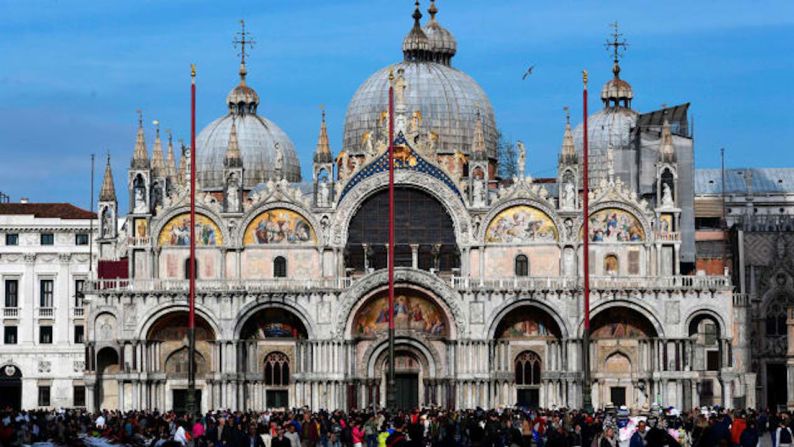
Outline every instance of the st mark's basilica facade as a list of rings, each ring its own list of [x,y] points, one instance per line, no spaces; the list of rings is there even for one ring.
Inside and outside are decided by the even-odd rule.
[[[289,136],[257,111],[260,97],[246,82],[246,63],[241,64],[239,84],[227,96],[228,112],[205,127],[197,137],[197,384],[202,408],[260,409],[277,407],[354,408],[385,405],[387,282],[388,88],[394,82],[396,133],[396,374],[400,406],[433,405],[461,408],[513,405],[578,407],[582,405],[582,238],[591,239],[592,400],[597,408],[608,403],[640,408],[655,402],[689,408],[696,405],[752,406],[755,402],[755,375],[748,372],[749,352],[744,330],[748,304],[725,276],[682,275],[682,267],[694,262],[693,151],[686,104],[642,114],[632,109],[633,89],[621,76],[618,59],[599,94],[603,105],[590,119],[590,234],[582,235],[581,128],[562,122],[557,179],[535,180],[524,175],[525,151],[518,143],[518,174],[512,179],[497,178],[497,125],[489,99],[476,81],[453,66],[457,41],[439,22],[434,2],[425,19],[414,10],[414,23],[403,43],[403,61],[376,72],[362,84],[348,106],[342,149],[334,154],[322,119],[310,182],[302,182],[298,157]],[[86,380],[88,408],[178,408],[184,404],[187,382],[187,281],[189,233],[189,151],[176,155],[170,140],[163,144],[158,131],[150,152],[140,123],[126,182],[131,209],[119,211],[109,163],[99,200],[101,279],[87,287]]]

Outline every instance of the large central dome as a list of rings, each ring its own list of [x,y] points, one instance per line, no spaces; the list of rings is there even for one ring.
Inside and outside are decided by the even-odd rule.
[[[417,8],[414,14],[414,26],[405,39],[403,45],[404,61],[377,71],[360,86],[349,104],[346,117],[344,135],[344,150],[351,154],[365,153],[364,135],[377,129],[381,115],[388,110],[389,72],[402,70],[406,84],[405,101],[408,113],[422,112],[423,127],[437,134],[439,138],[435,146],[438,154],[449,154],[459,150],[465,154],[470,154],[476,120],[482,119],[486,147],[489,157],[497,158],[497,131],[493,109],[487,95],[474,79],[451,66],[451,60],[458,48],[451,33],[442,27],[435,18],[437,11],[434,2],[430,8],[431,18],[423,29],[420,25],[421,14]]]

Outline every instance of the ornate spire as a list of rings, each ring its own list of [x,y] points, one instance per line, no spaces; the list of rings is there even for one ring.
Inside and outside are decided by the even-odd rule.
[[[260,100],[258,95],[255,90],[246,85],[246,80],[247,72],[245,60],[247,54],[246,47],[251,48],[255,42],[245,30],[245,21],[241,20],[241,31],[237,35],[233,41],[235,48],[239,46],[240,50],[238,54],[241,58],[240,68],[239,72],[240,78],[240,82],[227,96],[227,104],[231,113],[236,115],[255,114]]]
[[[224,161],[224,167],[229,168],[242,168],[242,159],[238,144],[238,139],[236,127],[236,122],[233,120],[231,127],[229,139]]]
[[[332,163],[333,159],[327,132],[326,119],[326,113],[323,107],[322,112],[321,126],[315,153],[314,156],[314,163]]]
[[[173,146],[172,138],[172,134],[170,130],[167,130],[168,140],[168,144],[166,164],[166,176],[170,179],[172,183],[176,180],[177,174],[177,170],[175,156]]]
[[[430,16],[430,21],[435,21],[435,17],[438,12],[438,8],[436,7],[435,0],[431,0],[430,7],[428,8],[428,12]]]
[[[675,162],[675,152],[670,124],[666,117],[665,117],[662,129],[659,153],[660,161],[667,162]]]
[[[148,151],[145,142],[145,136],[143,126],[143,121],[142,112],[138,109],[138,128],[137,132],[133,158],[132,160],[131,167],[135,169],[149,169]]]
[[[110,154],[108,151],[106,165],[103,182],[99,197],[99,201],[106,202],[116,202],[116,197],[114,184],[110,160]]]
[[[487,156],[484,133],[481,114],[478,109],[473,138],[472,153],[472,158],[475,160],[487,160]]]
[[[165,169],[164,155],[163,152],[160,135],[159,121],[155,120],[153,123],[156,130],[156,134],[153,149],[151,166],[153,177],[161,177],[166,174]]]
[[[564,107],[566,115],[566,122],[561,152],[561,162],[570,164],[571,163],[576,163],[577,156],[570,122],[570,112],[568,106]]]
[[[185,187],[187,182],[188,176],[188,165],[189,161],[187,155],[187,149],[183,141],[180,139],[181,155],[177,180],[178,184]]]

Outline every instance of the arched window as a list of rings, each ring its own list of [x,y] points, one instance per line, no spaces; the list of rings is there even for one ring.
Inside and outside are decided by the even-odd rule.
[[[540,385],[541,376],[541,361],[539,356],[535,352],[529,351],[524,351],[515,359],[515,379],[516,385]]]
[[[279,278],[287,278],[287,262],[285,258],[281,256],[279,256],[274,259],[273,264],[273,273],[274,277]]]
[[[266,386],[287,386],[289,383],[289,377],[290,373],[289,368],[289,360],[287,356],[280,352],[272,352],[264,358],[264,381]]]
[[[184,262],[184,278],[186,279],[190,279],[190,258],[188,257]],[[196,258],[194,261],[195,271],[195,276],[197,280],[199,278],[199,274],[198,261]]]
[[[528,259],[526,255],[521,254],[521,255],[516,256],[515,261],[515,275],[519,277],[525,277],[529,275],[529,268]]]

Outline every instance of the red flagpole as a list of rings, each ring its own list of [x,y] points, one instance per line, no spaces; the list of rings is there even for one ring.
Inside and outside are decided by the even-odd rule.
[[[389,189],[388,193],[389,205],[388,266],[388,295],[389,317],[389,362],[388,377],[387,408],[395,408],[395,371],[394,362],[395,358],[394,345],[395,341],[394,300],[394,253],[395,249],[394,236],[394,89],[393,85],[394,77],[393,72],[389,76],[390,83],[389,92],[389,144],[388,148],[389,178]]]
[[[190,161],[190,244],[189,267],[189,296],[188,333],[189,351],[188,374],[188,389],[186,405],[186,412],[192,416],[195,412],[195,297],[196,261],[195,225],[196,173],[196,151],[195,136],[196,76],[195,65],[191,65],[191,127],[190,142],[191,146]]]
[[[583,282],[584,321],[583,342],[583,370],[584,374],[583,395],[583,408],[589,412],[592,408],[590,360],[589,356],[590,334],[590,292],[589,269],[589,171],[588,124],[588,92],[587,87],[588,75],[586,69],[583,73],[583,171],[582,175],[583,181],[583,271],[584,275]]]

